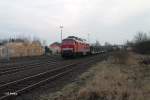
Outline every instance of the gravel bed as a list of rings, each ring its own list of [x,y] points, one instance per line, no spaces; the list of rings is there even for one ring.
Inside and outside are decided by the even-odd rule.
[[[16,100],[38,100],[40,95],[44,95],[43,94],[45,95],[53,92],[58,91],[64,86],[69,83],[77,80],[77,77],[87,70],[89,68],[94,64],[103,60],[106,59],[107,56],[105,55],[100,55],[96,57],[95,56],[95,61],[87,65],[85,65],[85,63],[78,65],[78,66],[73,72],[69,73],[68,74],[61,78],[51,82],[45,85],[41,86],[38,88],[31,90],[33,91],[28,91],[28,92],[17,97]]]
[[[36,67],[28,69],[27,69],[20,71],[10,74],[8,74],[0,76],[0,81],[1,79],[0,84],[2,84],[13,81],[24,78],[25,77],[26,77],[38,74],[39,73],[44,72],[51,69],[59,67],[63,65],[65,65],[71,62],[69,61],[65,61],[61,62],[61,61],[56,64],[50,64],[52,63],[46,64],[41,64],[40,67]]]

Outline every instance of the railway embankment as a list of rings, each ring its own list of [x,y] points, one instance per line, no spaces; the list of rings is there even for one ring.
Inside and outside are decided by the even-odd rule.
[[[113,52],[109,57],[108,59],[98,63],[94,65],[80,76],[73,82],[65,86],[60,90],[56,92],[47,94],[44,94],[40,95],[40,100],[149,100],[150,96],[150,65],[146,63],[141,63],[146,61],[143,60],[143,56],[144,60],[147,58],[146,57],[138,54],[123,52]]]

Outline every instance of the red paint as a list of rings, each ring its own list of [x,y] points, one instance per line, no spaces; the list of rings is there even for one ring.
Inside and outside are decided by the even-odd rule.
[[[72,52],[76,54],[77,53],[86,53],[90,52],[90,45],[82,40],[77,38],[78,37],[74,38],[67,38],[62,41],[62,47],[61,45],[62,54],[64,49],[67,50],[71,50],[71,49],[68,48],[72,48],[72,50]]]

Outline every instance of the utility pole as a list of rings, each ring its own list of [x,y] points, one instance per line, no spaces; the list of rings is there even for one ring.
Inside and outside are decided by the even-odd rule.
[[[6,49],[5,47],[6,53],[6,58],[8,62],[10,60],[9,49],[7,45],[6,44]]]
[[[62,33],[63,35],[62,31],[63,27],[62,25],[60,26],[61,32],[61,44],[62,42]]]
[[[88,42],[90,43],[90,38],[89,37],[90,37],[88,32]]]

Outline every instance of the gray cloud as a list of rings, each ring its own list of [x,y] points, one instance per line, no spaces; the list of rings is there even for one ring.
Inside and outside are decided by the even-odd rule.
[[[35,35],[39,37],[48,41],[48,43],[55,41],[60,41],[60,31],[59,27],[62,23],[64,26],[63,33],[64,37],[70,35],[74,35],[82,37],[87,39],[87,34],[90,34],[90,38],[91,42],[98,40],[102,43],[106,41],[113,43],[119,44],[124,42],[128,39],[131,40],[134,35],[137,31],[149,31],[150,21],[149,16],[150,18],[150,1],[146,0],[123,0],[125,1],[119,0],[31,0],[0,0],[0,38],[10,37],[16,35],[25,35],[23,34],[31,35]]]

